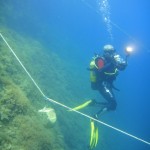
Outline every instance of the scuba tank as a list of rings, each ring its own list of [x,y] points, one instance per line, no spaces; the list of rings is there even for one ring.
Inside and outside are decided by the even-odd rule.
[[[96,82],[96,77],[97,79],[96,75],[97,77],[95,70],[95,60],[93,59],[90,63],[90,81],[94,83]]]

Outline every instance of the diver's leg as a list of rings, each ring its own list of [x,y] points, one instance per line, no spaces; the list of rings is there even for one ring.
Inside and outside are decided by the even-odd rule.
[[[97,117],[107,111],[114,110],[115,110],[117,105],[114,94],[112,91],[110,84],[105,82],[106,83],[103,83],[99,89],[100,94],[104,97],[107,101],[103,107],[97,112],[95,116]]]
[[[97,119],[106,112],[108,111],[107,107],[105,106],[106,107],[102,107],[93,117]]]
[[[102,107],[107,105],[107,102],[99,102],[94,99],[92,99],[92,101],[89,105],[89,106],[93,106],[96,107],[94,106],[100,107],[101,106]]]
[[[113,93],[110,83],[105,82],[104,84],[103,82],[101,89],[99,91],[101,94],[107,101],[108,102],[107,105],[108,110],[115,110],[117,105],[114,93]]]

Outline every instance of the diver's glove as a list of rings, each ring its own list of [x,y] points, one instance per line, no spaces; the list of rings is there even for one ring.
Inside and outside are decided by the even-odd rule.
[[[121,56],[117,54],[115,55],[114,56],[115,64],[118,69],[120,70],[124,70],[125,69],[127,65],[127,61],[126,61],[120,57]]]

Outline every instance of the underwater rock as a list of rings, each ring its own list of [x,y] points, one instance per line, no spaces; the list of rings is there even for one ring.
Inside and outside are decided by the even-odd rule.
[[[53,124],[56,122],[57,118],[56,114],[54,109],[49,107],[49,108],[44,107],[43,109],[38,110],[38,112],[45,113],[47,115],[47,119]]]

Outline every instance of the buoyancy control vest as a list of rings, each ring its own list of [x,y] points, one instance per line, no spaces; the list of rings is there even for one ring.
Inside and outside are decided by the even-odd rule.
[[[92,83],[96,83],[97,81],[101,81],[105,79],[115,78],[118,73],[118,69],[115,66],[110,66],[109,68],[111,67],[111,69],[104,69],[105,68],[107,64],[105,58],[101,56],[97,55],[93,57],[90,63],[90,80]],[[102,70],[104,71],[101,71]]]

